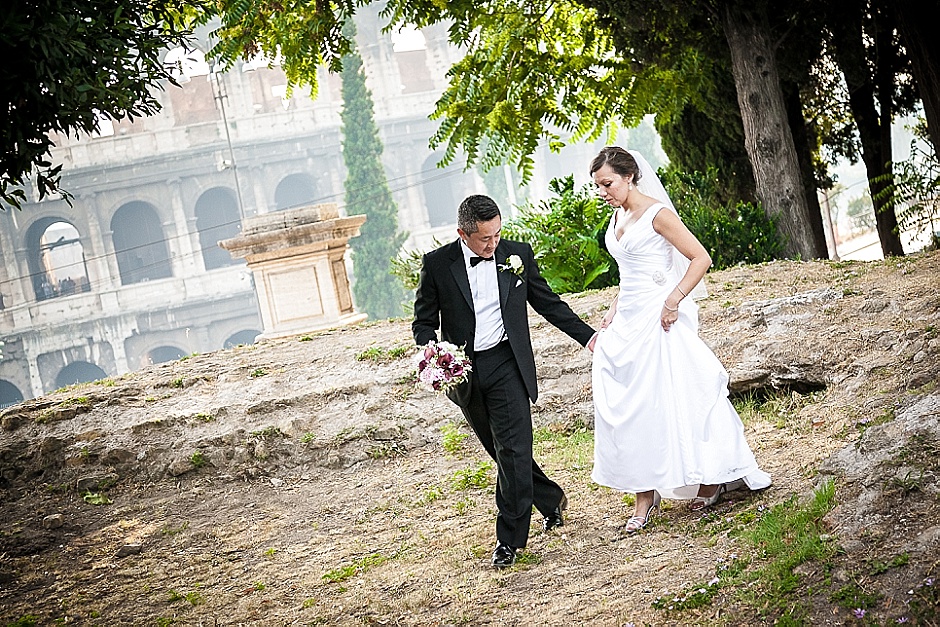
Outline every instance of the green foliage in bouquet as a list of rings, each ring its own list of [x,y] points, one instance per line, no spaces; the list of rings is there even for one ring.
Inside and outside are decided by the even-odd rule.
[[[573,293],[617,285],[618,277],[615,263],[601,244],[610,216],[610,209],[598,199],[589,185],[575,191],[573,175],[562,178],[553,179],[549,185],[550,190],[555,196],[535,207],[530,204],[522,205],[518,217],[504,222],[501,234],[504,238],[531,243],[538,261],[540,272],[555,292],[562,293]]]
[[[669,168],[659,171],[661,180],[683,221],[689,229],[701,242],[713,260],[713,269],[718,270],[740,264],[756,264],[779,258],[783,253],[782,242],[777,238],[775,221],[767,217],[759,206],[749,203],[722,203],[719,199],[717,170],[688,173]]]

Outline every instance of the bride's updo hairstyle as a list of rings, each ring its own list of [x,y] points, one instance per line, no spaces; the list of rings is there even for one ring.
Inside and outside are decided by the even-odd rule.
[[[617,174],[623,177],[633,176],[632,180],[634,184],[638,183],[641,177],[640,171],[636,161],[632,155],[621,147],[615,146],[610,146],[602,149],[598,155],[591,162],[589,174],[592,176],[597,171],[605,165],[609,165],[611,169]]]

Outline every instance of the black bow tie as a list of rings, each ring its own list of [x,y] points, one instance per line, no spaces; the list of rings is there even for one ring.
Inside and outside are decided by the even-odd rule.
[[[471,267],[475,267],[479,263],[482,261],[493,261],[494,257],[487,257],[471,256],[470,261]]]

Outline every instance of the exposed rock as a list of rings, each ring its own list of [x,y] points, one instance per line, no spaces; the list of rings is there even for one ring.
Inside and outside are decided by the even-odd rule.
[[[841,504],[828,517],[836,531],[849,543],[857,542],[873,529],[890,527],[903,512],[911,509],[922,499],[935,502],[940,487],[937,483],[940,472],[940,394],[935,393],[923,397],[887,422],[868,427],[854,445],[841,449],[822,464],[819,470],[821,478],[836,477],[847,486]],[[900,546],[899,552],[914,550],[916,543],[932,543],[939,538],[926,530],[915,537],[905,534],[894,537]],[[940,543],[935,547],[940,552]]]
[[[412,347],[408,320],[392,320],[319,333],[308,339],[283,338],[153,366],[109,382],[77,385],[0,411],[0,493],[8,519],[0,524],[0,574],[10,574],[0,593],[0,603],[12,618],[40,611],[51,622],[65,606],[89,610],[75,621],[155,623],[172,614],[188,624],[209,623],[223,614],[230,621],[435,624],[459,622],[483,605],[492,609],[488,623],[524,624],[543,609],[577,624],[666,624],[646,595],[712,578],[716,559],[734,550],[735,537],[684,533],[698,524],[679,503],[663,510],[668,520],[629,545],[618,531],[626,512],[620,496],[590,485],[590,450],[551,467],[574,487],[569,521],[562,536],[532,534],[532,550],[545,562],[495,578],[486,570],[493,492],[454,493],[449,477],[487,462],[470,435],[461,457],[443,453],[441,426],[462,424],[459,410],[445,398],[409,384],[410,356],[374,363],[355,359],[365,346]],[[775,485],[740,507],[772,506],[812,489],[815,480],[835,479],[838,507],[826,519],[831,538],[848,552],[832,572],[836,583],[854,582],[853,562],[907,553],[912,557],[901,575],[926,573],[940,534],[936,459],[940,341],[940,254],[904,259],[906,274],[889,264],[779,262],[710,273],[708,298],[700,303],[701,335],[729,371],[731,393],[765,394],[781,407],[779,419],[746,423],[750,443]],[[536,427],[582,441],[593,423],[589,353],[535,315],[530,319],[541,394],[532,414]],[[342,586],[329,585],[322,576],[373,554],[397,557]],[[597,326],[613,290],[564,297],[590,324]],[[183,582],[199,583],[205,605],[167,606],[166,590],[186,593]],[[813,622],[841,622],[828,598],[806,605]],[[88,504],[77,493],[111,488],[108,504]],[[799,569],[804,578],[824,577],[818,563]],[[120,570],[110,558],[147,544],[147,551],[126,554]],[[505,598],[528,598],[534,604],[499,604]],[[59,528],[44,522],[51,511],[63,519]]]
[[[82,492],[99,490],[108,488],[114,485],[119,480],[119,476],[114,473],[107,473],[105,474],[99,474],[87,475],[79,478],[76,482],[76,489]]]
[[[172,461],[167,468],[167,473],[173,477],[178,477],[194,470],[195,470],[195,466],[189,458],[182,458]]]
[[[373,436],[374,439],[380,441],[390,441],[401,437],[403,430],[401,425],[397,424],[385,424],[375,429]]]
[[[118,550],[115,555],[118,558],[123,558],[132,555],[136,555],[141,553],[142,549],[142,544],[126,544],[121,546]]]

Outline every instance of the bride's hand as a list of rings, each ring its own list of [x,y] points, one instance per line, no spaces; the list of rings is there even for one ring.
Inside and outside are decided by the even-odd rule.
[[[678,311],[671,311],[665,304],[661,311],[661,324],[665,332],[668,332],[673,324],[678,320]]]

